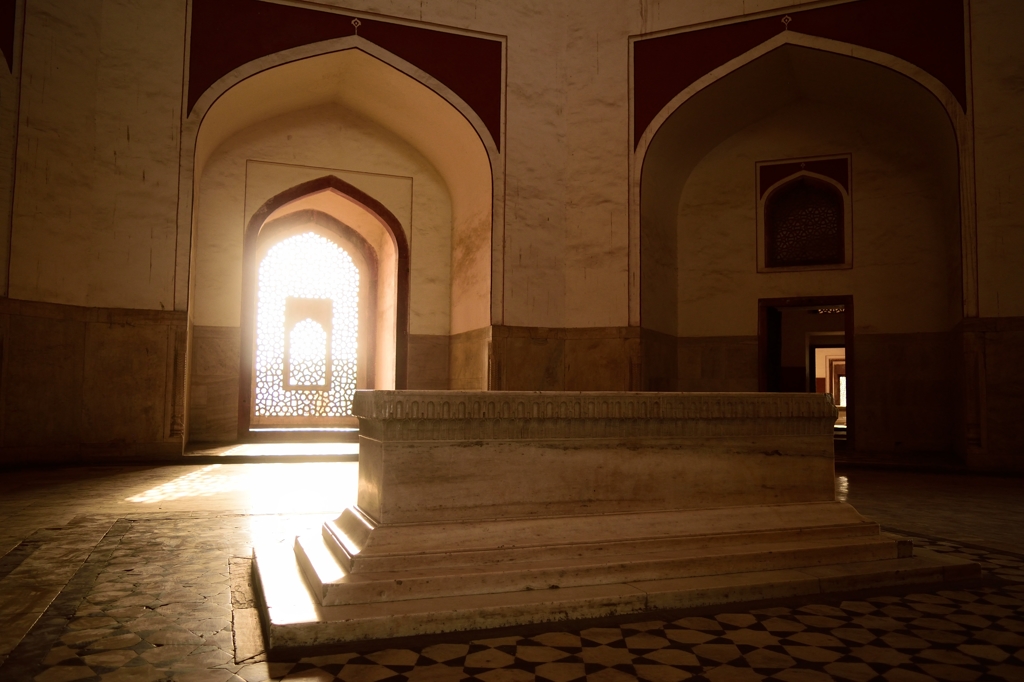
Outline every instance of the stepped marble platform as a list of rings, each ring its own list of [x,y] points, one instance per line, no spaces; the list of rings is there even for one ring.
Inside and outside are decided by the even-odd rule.
[[[345,642],[494,627],[915,583],[931,583],[974,577],[979,566],[913,549],[911,542],[890,537],[848,505],[834,501],[833,427],[837,412],[829,396],[812,394],[743,394],[358,391],[353,410],[361,423],[358,503],[324,525],[320,535],[253,549],[270,655],[308,653]]]

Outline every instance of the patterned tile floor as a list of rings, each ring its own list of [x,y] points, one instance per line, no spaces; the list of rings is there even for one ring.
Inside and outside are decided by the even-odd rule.
[[[254,513],[234,478],[264,474],[258,469],[218,469],[223,479],[214,486],[194,474],[210,469],[195,467],[188,470],[148,470],[74,479],[74,473],[19,474],[0,483],[0,525],[10,537],[0,551],[0,640],[12,642],[0,652],[0,682],[133,681],[206,682],[284,680],[371,682],[447,680],[587,682],[707,680],[969,680],[1024,680],[1024,556],[1011,551],[936,539],[935,532],[957,527],[928,524],[914,541],[933,550],[974,557],[986,570],[982,581],[935,590],[879,591],[821,599],[726,606],[694,612],[662,613],[582,623],[551,624],[497,632],[422,638],[299,661],[268,663],[246,638],[242,616],[252,604],[246,580],[249,549],[255,537],[283,537],[317,527],[325,519],[324,500],[307,497],[305,510],[279,502],[275,512]],[[871,494],[857,482],[871,478],[852,471],[846,483],[870,507]],[[975,502],[969,495],[959,501],[959,524],[968,529]],[[348,469],[324,469],[322,465],[281,465],[287,467],[317,466],[303,474],[336,472],[335,486],[349,480]],[[1002,547],[1014,545],[1014,530],[998,527],[988,532]],[[977,515],[990,514],[981,491]],[[1018,511],[1024,501],[1008,502]],[[896,527],[892,516],[882,522]]]

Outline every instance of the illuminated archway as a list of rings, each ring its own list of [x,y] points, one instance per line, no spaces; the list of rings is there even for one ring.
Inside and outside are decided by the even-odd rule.
[[[178,229],[189,237],[179,241],[175,301],[188,300],[190,254],[196,247],[196,206],[199,182],[211,157],[222,144],[241,131],[273,118],[327,103],[338,104],[397,135],[426,158],[442,177],[452,201],[452,261],[461,264],[447,275],[451,281],[451,334],[457,334],[501,322],[503,287],[504,166],[500,149],[477,114],[456,94],[428,74],[359,36],[348,36],[282,52],[252,61],[219,79],[198,101],[183,126]]]
[[[320,424],[350,416],[357,378],[360,273],[350,254],[336,241],[310,230],[275,241],[261,255],[258,268],[253,386],[253,407],[252,424]]]
[[[359,232],[374,250],[379,269],[374,319],[361,321],[360,331],[375,337],[367,344],[369,388],[404,388],[406,383],[410,333],[423,334],[457,334],[488,326],[493,310],[500,310],[500,254],[492,258],[493,230],[501,227],[502,161],[497,145],[471,108],[430,76],[357,35],[285,51],[248,63],[221,78],[203,94],[183,125],[180,228],[177,301],[189,300],[190,318],[188,387],[189,439],[203,440],[248,439],[252,407],[252,370],[255,316],[255,237],[265,224],[299,210],[320,210]],[[284,133],[293,120],[297,126],[324,121],[363,134],[375,150],[354,145],[336,147],[340,150],[358,150],[350,161],[328,144],[323,155],[271,141],[271,135]],[[251,140],[266,147],[247,157],[256,160],[258,179],[221,162]],[[411,202],[397,185],[418,172],[438,175],[416,185],[411,201],[430,206],[429,220],[421,210],[414,227]],[[236,400],[224,374],[230,354],[238,356],[237,408],[224,409]],[[412,282],[429,284],[419,290],[415,315],[410,311],[409,290]],[[415,232],[421,255],[413,261],[408,251]],[[287,162],[270,168],[282,149]],[[231,221],[241,213],[245,222],[237,230]],[[398,160],[399,166],[376,163],[385,158]],[[430,165],[428,171],[416,170],[421,159]],[[318,177],[314,171],[339,174]],[[229,336],[237,328],[237,342]]]
[[[404,387],[408,336],[408,249],[405,234],[396,218],[377,201],[336,177],[328,176],[293,187],[269,200],[254,214],[246,232],[243,249],[243,285],[238,437],[244,440],[250,429],[267,425],[301,427],[350,424],[351,393],[357,388]],[[298,384],[291,378],[291,332],[308,319],[320,326],[328,348],[324,355],[323,381],[308,385]],[[268,396],[286,407],[268,411],[262,401]],[[320,335],[312,325],[298,328],[309,337]],[[267,284],[276,288],[273,296],[263,296]],[[305,345],[300,360],[313,360]],[[268,343],[261,343],[260,334],[269,331]]]

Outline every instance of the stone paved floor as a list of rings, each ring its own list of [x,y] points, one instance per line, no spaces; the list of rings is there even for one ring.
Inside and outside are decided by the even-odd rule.
[[[983,582],[943,590],[872,593],[616,619],[590,623],[536,626],[483,635],[457,635],[413,640],[385,650],[367,650],[271,664],[246,639],[241,615],[251,611],[246,581],[249,549],[255,539],[282,538],[317,527],[354,496],[355,465],[315,463],[121,469],[84,469],[6,474],[0,480],[0,682],[86,680],[260,681],[270,679],[363,682],[478,679],[487,682],[531,680],[607,682],[636,679],[665,682],[687,679],[771,680],[1024,680],[1024,556],[1013,550],[1022,543],[1019,519],[1024,507],[1021,479],[983,479],[849,471],[836,482],[840,494],[887,526],[919,534],[915,541],[936,550],[975,557],[986,569]]]

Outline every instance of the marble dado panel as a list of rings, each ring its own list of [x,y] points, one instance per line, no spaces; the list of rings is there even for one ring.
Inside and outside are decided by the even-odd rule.
[[[716,337],[676,338],[677,364],[677,388],[682,391],[758,391],[758,341],[756,336],[739,336],[735,337]]]
[[[449,377],[451,337],[444,335],[410,334],[409,339],[407,370],[407,388],[412,389],[449,389]]]
[[[148,310],[92,308],[0,298],[0,333],[4,347],[0,399],[2,423],[0,463],[13,464],[78,461],[95,458],[164,456],[181,453],[184,407],[186,313]]]
[[[192,331],[192,340],[189,409],[189,440],[193,442],[223,442],[236,440],[238,428],[238,399],[240,360],[240,333],[238,327],[203,326],[195,325]]]
[[[855,412],[855,446],[859,453],[886,453],[897,461],[904,455],[932,454],[935,458],[952,456],[958,449],[956,433],[958,395],[962,394],[962,386],[955,346],[958,332],[944,333],[880,334],[857,334],[854,340],[853,375],[853,400]]]
[[[633,327],[560,328],[538,327],[518,327],[498,325],[491,327],[488,360],[488,383],[484,386],[469,386],[465,388],[488,388],[492,390],[597,391],[617,391],[642,390],[641,329]]]
[[[963,406],[966,412],[974,413],[979,423],[978,447],[968,452],[967,462],[973,468],[995,471],[1024,471],[1024,431],[1021,427],[1021,416],[1024,412],[1024,317],[966,319],[961,326],[963,335],[961,352],[974,359],[976,370],[969,378],[982,388],[975,403]],[[973,348],[973,355],[966,352]]]
[[[491,338],[491,326],[449,336],[449,388],[456,390],[479,390],[489,388],[489,357]]]

